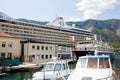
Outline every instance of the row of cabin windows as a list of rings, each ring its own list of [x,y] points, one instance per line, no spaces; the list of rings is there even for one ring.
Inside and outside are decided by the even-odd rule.
[[[38,46],[32,45],[32,50],[52,50],[52,46]]]
[[[7,47],[5,46],[12,47],[13,46],[13,42],[8,42],[8,45],[6,42],[2,42],[1,47]]]
[[[38,55],[32,55],[32,58],[35,59],[51,59],[52,57],[52,55],[40,55],[42,56]]]

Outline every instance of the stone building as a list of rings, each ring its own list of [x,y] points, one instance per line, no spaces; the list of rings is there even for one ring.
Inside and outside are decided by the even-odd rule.
[[[0,58],[20,58],[21,52],[20,38],[18,38],[14,36],[10,35],[6,33],[0,32]]]
[[[22,46],[23,53],[22,56],[24,56],[24,61],[29,62],[38,63],[42,62],[40,63],[45,62],[46,62],[51,60],[52,56],[54,56],[56,51],[55,50],[55,45],[49,44],[34,43],[27,42],[29,43],[24,43],[24,46]]]

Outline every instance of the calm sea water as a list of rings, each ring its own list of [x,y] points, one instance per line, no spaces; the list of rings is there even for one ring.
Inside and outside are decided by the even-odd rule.
[[[32,74],[36,71],[28,71],[26,72],[18,72],[9,74],[8,73],[6,77],[0,78],[0,80],[27,80],[32,78]],[[114,64],[113,62],[114,69],[116,72],[117,73],[119,72],[117,70],[120,66],[120,54],[118,54],[114,56]],[[70,66],[75,67],[73,65]]]
[[[31,78],[31,73],[29,72],[17,72],[15,73],[7,74],[7,76],[2,78],[0,78],[0,80],[29,80],[27,79]]]

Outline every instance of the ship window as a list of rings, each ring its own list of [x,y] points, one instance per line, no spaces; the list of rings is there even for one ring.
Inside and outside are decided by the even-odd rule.
[[[87,50],[87,48],[84,49]]]

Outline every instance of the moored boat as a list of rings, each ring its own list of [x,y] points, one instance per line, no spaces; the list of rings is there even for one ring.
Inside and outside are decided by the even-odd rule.
[[[68,77],[70,73],[69,67],[66,60],[53,60],[55,61],[51,61],[44,65],[43,69],[42,70],[42,71],[37,72],[33,74],[33,79],[31,80],[66,80]]]
[[[68,80],[113,80],[112,73],[113,75],[113,72],[111,64],[110,56],[106,55],[97,55],[95,56],[87,56],[79,57],[78,61],[77,62],[76,68],[75,69],[70,75],[68,78]]]

